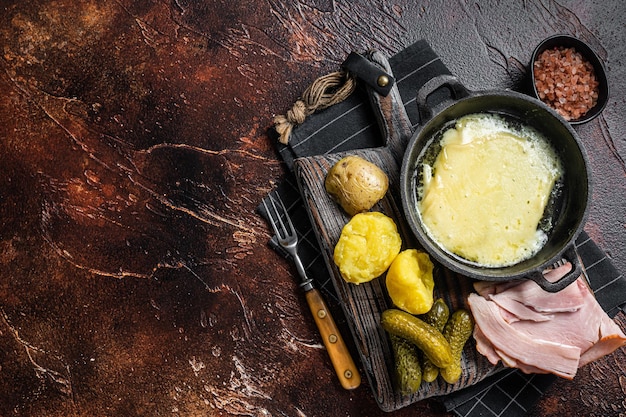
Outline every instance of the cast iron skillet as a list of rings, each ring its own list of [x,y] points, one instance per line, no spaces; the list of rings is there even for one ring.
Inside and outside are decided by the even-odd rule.
[[[575,131],[561,116],[537,99],[512,91],[489,91],[475,92],[467,90],[454,76],[442,75],[427,82],[419,91],[416,98],[421,120],[407,147],[403,160],[400,180],[403,209],[409,225],[424,249],[444,266],[456,272],[474,279],[493,281],[508,281],[518,279],[530,279],[536,282],[546,291],[557,292],[574,282],[580,275],[582,270],[577,254],[574,241],[581,232],[587,218],[591,185],[586,154]],[[421,162],[436,141],[432,139],[448,123],[465,115],[484,112],[495,113],[512,117],[537,129],[545,135],[559,155],[564,165],[563,187],[558,198],[551,204],[553,211],[550,216],[552,220],[546,244],[531,258],[509,266],[499,267],[487,267],[472,262],[445,250],[427,234],[417,209],[418,196],[416,190],[417,178],[420,173]],[[545,279],[542,272],[563,258],[573,265],[572,271],[557,281],[551,282]],[[440,93],[446,89],[451,92],[443,100]]]

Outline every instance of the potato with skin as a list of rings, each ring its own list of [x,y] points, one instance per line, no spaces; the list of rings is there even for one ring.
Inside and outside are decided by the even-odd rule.
[[[389,184],[389,180],[385,172],[381,170],[378,166],[358,156],[347,156],[338,161],[329,171],[325,180],[325,189],[334,200],[351,216],[371,209],[386,194]]]

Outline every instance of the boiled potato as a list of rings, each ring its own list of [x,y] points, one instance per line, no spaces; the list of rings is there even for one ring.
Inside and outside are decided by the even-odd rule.
[[[357,284],[368,282],[384,273],[400,251],[402,242],[395,223],[391,218],[379,212],[357,213],[343,228],[339,239],[335,247],[333,257],[335,263],[339,268],[341,275],[345,281]]]
[[[347,156],[338,161],[329,171],[325,180],[325,189],[334,200],[351,216],[368,210],[374,206],[385,194],[388,188],[389,182],[387,175],[376,165],[358,156]]]
[[[433,272],[434,266],[428,254],[414,249],[408,249],[403,251],[394,259],[387,272],[386,279],[386,285],[388,293],[394,305],[403,310],[412,314],[423,314],[429,311],[433,304],[433,299],[434,283]]]

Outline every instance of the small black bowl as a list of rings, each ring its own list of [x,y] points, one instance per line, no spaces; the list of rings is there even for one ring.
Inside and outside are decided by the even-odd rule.
[[[566,35],[554,35],[543,40],[535,49],[532,55],[530,63],[530,68],[532,91],[535,97],[539,99],[538,93],[536,89],[534,63],[540,54],[545,50],[557,47],[573,48],[582,55],[585,59],[591,63],[594,69],[595,75],[599,83],[599,89],[597,103],[581,117],[577,119],[567,121],[573,125],[585,123],[597,117],[603,110],[608,100],[609,90],[607,78],[603,62],[599,58],[589,45],[577,38]]]

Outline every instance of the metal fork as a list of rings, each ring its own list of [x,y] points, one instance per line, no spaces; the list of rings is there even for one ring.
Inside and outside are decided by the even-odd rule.
[[[302,281],[300,285],[304,290],[306,299],[334,368],[342,386],[346,389],[356,389],[362,381],[360,375],[331,314],[319,291],[313,285],[313,280],[308,277],[297,250],[298,242],[297,234],[286,208],[280,198],[274,198],[271,193],[263,203],[270,223],[276,235],[279,244],[291,255]],[[265,201],[269,200],[270,204]]]

